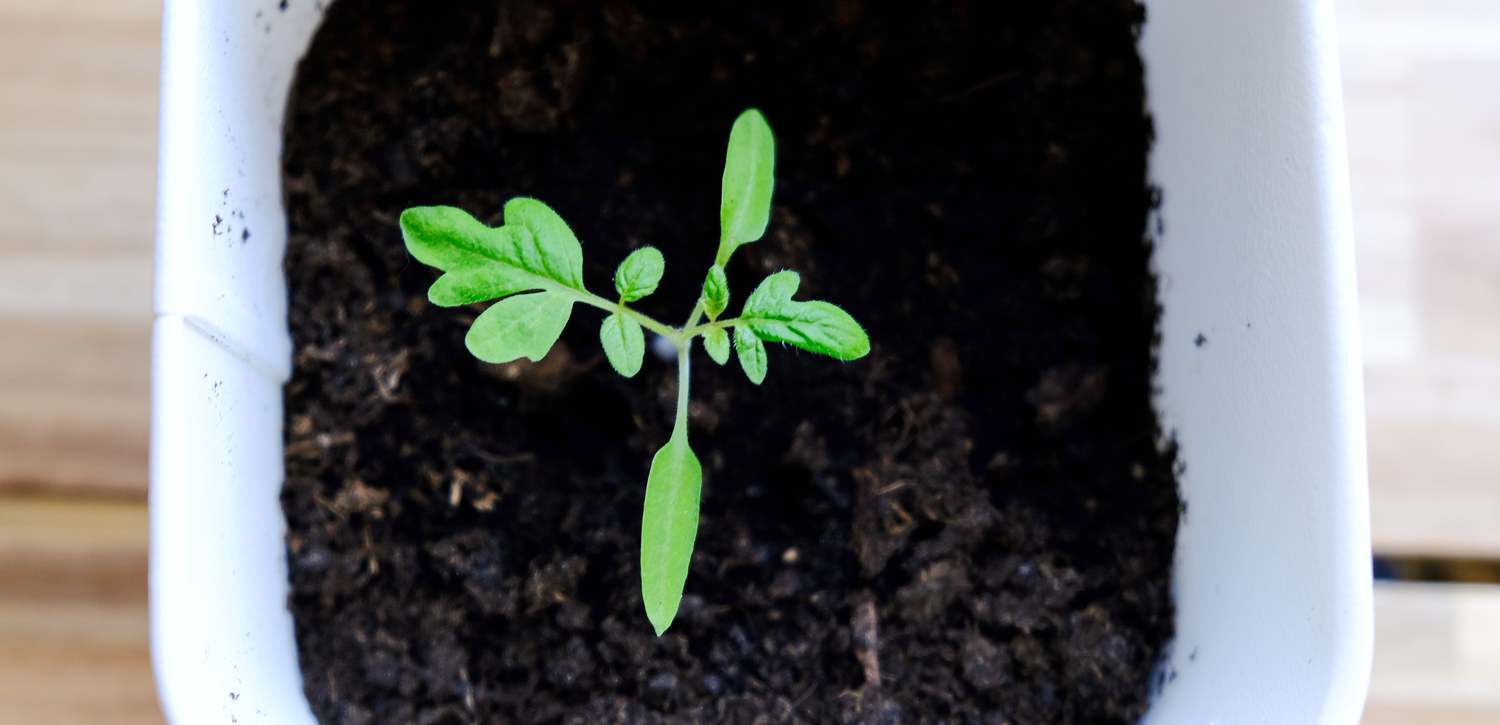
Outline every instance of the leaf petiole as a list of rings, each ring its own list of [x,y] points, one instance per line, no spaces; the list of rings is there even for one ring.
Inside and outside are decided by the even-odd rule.
[[[556,290],[571,297],[576,301],[596,308],[609,313],[621,314],[639,323],[643,327],[671,341],[679,350],[679,355],[693,339],[702,335],[714,328],[729,329],[743,322],[738,318],[720,320],[699,324],[703,311],[701,301],[695,308],[694,314],[687,325],[682,328],[676,328],[661,322],[617,300],[612,301],[587,292],[561,288]]]
[[[591,306],[609,313],[619,313],[639,323],[643,327],[670,340],[679,345],[683,340],[682,331],[660,322],[630,307],[619,301],[612,301],[585,291],[565,290],[576,301]]]
[[[673,435],[686,437],[686,429],[688,418],[691,360],[691,337],[677,344],[679,382]]]
[[[712,329],[716,328],[728,330],[742,323],[744,321],[736,317],[731,319],[720,320],[696,325],[682,330],[682,334],[684,338],[689,339],[703,335]]]
[[[687,321],[682,328],[684,330],[693,330],[705,313],[704,301],[700,298],[693,308],[691,313]]]

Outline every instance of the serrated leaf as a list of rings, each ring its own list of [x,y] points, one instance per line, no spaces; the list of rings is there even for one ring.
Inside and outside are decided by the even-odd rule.
[[[734,344],[739,362],[747,377],[753,384],[760,385],[766,376],[768,366],[767,353],[763,343],[752,330],[744,326],[735,327]]]
[[[715,264],[709,270],[704,282],[702,293],[702,301],[705,312],[710,320],[715,319],[728,307],[730,299],[730,293],[726,275],[722,266]]]
[[[800,285],[800,276],[797,272],[788,270],[775,273],[765,278],[752,292],[745,302],[742,317],[753,317],[783,310]]]
[[[451,287],[463,288],[465,298],[493,299],[514,293],[500,288],[515,288],[523,277],[532,279],[527,288],[543,288],[559,285],[579,290],[583,289],[583,252],[568,226],[544,204],[530,198],[514,198],[505,207],[505,227],[488,227],[464,210],[453,207],[414,207],[401,213],[401,231],[410,252],[421,263],[452,273],[497,266],[506,268],[494,275],[506,283],[492,292],[468,283],[483,280],[472,278],[447,282]]]
[[[759,110],[749,109],[739,115],[732,127],[727,151],[721,190],[721,254],[726,257],[715,261],[722,265],[733,248],[761,239],[768,224],[774,177],[774,136]]]
[[[835,305],[822,301],[797,301],[790,299],[799,286],[800,278],[795,272],[784,271],[769,276],[755,289],[747,300],[741,317],[742,325],[747,326],[763,341],[785,343],[801,349],[846,361],[860,358],[869,353],[870,343],[867,333],[848,313]]]
[[[854,360],[865,356],[870,351],[870,341],[865,331],[848,313],[833,304],[821,301],[791,302],[784,314],[744,320],[763,341],[785,343],[807,351],[825,355],[844,361]]]
[[[569,228],[550,208],[535,199],[517,198],[505,205],[505,226],[490,228],[463,210],[444,206],[410,208],[401,213],[400,224],[406,246],[415,259],[446,272],[429,288],[429,298],[435,305],[454,306],[504,297],[475,319],[465,338],[466,346],[478,359],[498,364],[525,357],[534,361],[544,357],[560,335],[570,315],[573,298],[559,288],[583,291],[581,246]]]
[[[613,313],[603,321],[600,331],[600,341],[610,363],[619,374],[627,378],[635,376],[642,367],[645,350],[644,333],[640,324],[634,320],[618,313]]]
[[[703,336],[704,349],[712,360],[720,365],[726,364],[731,354],[730,340],[727,332],[723,328],[715,327],[706,331]]]
[[[504,238],[509,232],[487,226],[462,209],[447,206],[412,207],[403,211],[399,221],[405,244],[411,255],[424,264],[446,271],[471,267],[502,260],[501,250],[509,244]]]
[[[654,456],[648,478],[642,517],[640,563],[642,596],[647,615],[657,635],[663,634],[673,621],[678,610],[689,569],[698,526],[702,478],[701,465],[688,443],[685,425],[680,424],[669,441]]]
[[[573,300],[557,292],[536,292],[508,297],[492,305],[477,317],[465,337],[466,346],[475,357],[489,363],[505,363],[524,357],[534,361],[542,360],[560,336],[570,316]]]
[[[530,235],[512,234],[513,244],[511,250],[523,268],[536,272],[572,288],[583,290],[581,245],[568,225],[547,205],[533,198],[517,197],[508,201],[504,208],[505,225],[526,230]]]
[[[508,266],[499,264],[487,264],[453,270],[442,275],[429,287],[428,298],[433,304],[446,307],[460,306],[494,299],[538,288],[535,277]]]
[[[664,259],[662,253],[654,247],[647,246],[634,251],[618,266],[614,279],[616,289],[624,302],[636,301],[653,293],[657,288],[664,273]]]

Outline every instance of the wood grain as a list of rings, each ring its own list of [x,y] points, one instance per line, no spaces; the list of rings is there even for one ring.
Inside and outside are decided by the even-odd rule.
[[[160,723],[149,660],[147,599],[146,594],[147,512],[142,502],[0,496],[0,704],[0,724],[27,724]]]
[[[149,354],[160,3],[155,0],[0,0],[0,219],[0,347],[0,488],[83,488],[145,495]]]
[[[1500,90],[1500,4],[1489,0],[1340,0],[1338,4],[1364,343],[1374,544],[1380,552],[1500,557],[1500,289]]]
[[[1500,585],[1483,585],[1382,583],[1376,587],[1377,647],[1365,720],[1366,725],[1456,725],[1470,723],[1500,723]]]

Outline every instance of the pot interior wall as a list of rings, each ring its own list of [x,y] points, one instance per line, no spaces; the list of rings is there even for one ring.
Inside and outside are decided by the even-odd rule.
[[[1177,640],[1166,666],[1169,680],[1152,711],[1152,722],[1354,722],[1363,706],[1372,637],[1370,561],[1362,402],[1342,115],[1330,2],[1151,1],[1142,46],[1147,68],[1148,102],[1157,128],[1150,173],[1163,192],[1157,257],[1163,300],[1159,406],[1165,430],[1174,432],[1186,470],[1178,477],[1187,508],[1179,529],[1173,582],[1178,605]]]

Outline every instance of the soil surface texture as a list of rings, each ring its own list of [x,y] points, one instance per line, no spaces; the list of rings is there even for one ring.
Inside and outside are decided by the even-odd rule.
[[[778,723],[783,722],[1127,723],[1145,712],[1174,623],[1169,578],[1179,511],[1174,458],[1152,407],[1158,310],[1148,225],[1156,205],[1145,167],[1152,135],[1136,42],[1145,11],[1134,1],[709,3],[337,0],[301,66],[287,112],[284,161],[294,374],[286,390],[286,509],[294,618],[307,693],[321,722],[345,725],[546,722]],[[690,431],[705,472],[700,533],[680,615],[664,637],[654,637],[639,598],[638,534],[648,461],[672,429],[676,367],[651,357],[635,380],[619,378],[601,356],[596,311],[579,306],[560,344],[539,364],[484,365],[466,353],[462,336],[480,308],[437,309],[425,300],[436,273],[405,254],[396,219],[406,206],[451,203],[497,225],[506,198],[534,195],[558,210],[583,241],[587,285],[602,294],[625,254],[648,242],[666,253],[666,280],[639,308],[673,323],[686,317],[716,247],[719,182],[729,124],[746,107],[760,107],[777,135],[775,208],[767,238],[740,250],[728,269],[735,309],[762,276],[784,268],[802,273],[801,297],[833,300],[868,326],[873,353],[849,364],[773,346],[763,387],[696,353]]]

